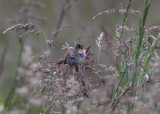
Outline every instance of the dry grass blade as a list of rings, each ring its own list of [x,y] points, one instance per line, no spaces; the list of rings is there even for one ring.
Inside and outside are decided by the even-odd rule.
[[[110,14],[115,12],[115,9],[108,9],[110,10],[106,10],[101,12],[96,15],[97,16],[92,17],[92,21],[93,20],[99,16],[105,14]]]
[[[51,33],[55,35],[56,34],[59,32],[60,32],[68,28],[70,26],[68,25],[65,26],[54,31]]]

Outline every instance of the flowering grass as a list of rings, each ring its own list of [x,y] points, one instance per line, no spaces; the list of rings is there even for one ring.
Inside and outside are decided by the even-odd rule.
[[[61,27],[64,17],[74,3],[70,0],[66,0],[61,10],[60,15],[56,29],[52,34],[55,39],[49,39],[43,28],[35,24],[30,22],[30,18],[31,18],[37,21],[47,21],[47,19],[36,14],[35,15],[28,12],[31,8],[44,8],[48,7],[40,2],[34,2],[28,1],[24,3],[29,6],[20,11],[21,12],[20,21],[5,30],[2,34],[6,35],[13,31],[16,32],[18,41],[20,48],[16,66],[11,65],[12,73],[14,76],[14,81],[13,86],[10,90],[5,99],[0,105],[0,112],[5,113],[31,113],[36,114],[40,113],[45,114],[52,114],[63,113],[61,114],[105,113],[156,113],[160,113],[160,99],[159,95],[160,89],[160,64],[159,62],[160,58],[158,53],[160,46],[160,33],[157,37],[153,32],[160,32],[160,26],[153,26],[148,28],[145,26],[147,17],[152,0],[146,0],[144,6],[143,13],[137,10],[131,9],[132,0],[128,0],[126,8],[114,8],[100,12],[92,18],[93,23],[96,23],[96,19],[102,17],[102,15],[113,15],[117,13],[122,17],[121,23],[116,25],[115,32],[112,39],[105,40],[107,33],[104,27],[98,37],[94,40],[97,47],[98,53],[93,53],[93,47],[89,45],[85,46],[86,54],[84,62],[79,67],[78,73],[74,68],[74,67],[67,64],[58,64],[63,58],[63,56],[59,56],[56,60],[50,58],[54,52],[54,57],[59,55],[52,50],[53,48],[60,50],[58,47],[62,48],[64,53],[73,50],[74,46],[66,41],[65,45],[60,47],[57,39],[59,34],[62,34],[69,29],[71,25]],[[46,47],[42,50],[44,51],[35,54],[30,46],[28,46],[25,40],[28,36],[36,37],[37,36],[42,36],[45,40]],[[105,52],[109,52],[113,54],[112,59],[113,64],[109,66],[101,62],[101,57]],[[130,14],[140,17],[139,26],[126,25]],[[0,66],[0,71],[2,70],[3,64],[1,61]],[[4,60],[5,52],[2,56],[1,60]]]

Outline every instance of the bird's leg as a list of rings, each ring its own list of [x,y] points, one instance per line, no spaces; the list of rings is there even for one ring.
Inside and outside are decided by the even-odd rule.
[[[59,65],[62,64],[66,64],[66,60],[65,59],[61,59],[58,63]]]
[[[78,72],[79,71],[79,67],[77,66],[75,66],[75,71]]]
[[[80,78],[79,67],[78,66],[74,66],[72,70],[73,70],[74,75],[76,79],[76,80],[80,80]]]

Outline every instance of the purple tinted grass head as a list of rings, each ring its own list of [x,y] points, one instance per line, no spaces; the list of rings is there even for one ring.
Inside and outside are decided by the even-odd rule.
[[[129,44],[124,41],[122,42],[124,43],[123,47],[125,51],[129,51],[132,47],[131,44]]]
[[[141,12],[137,10],[129,9],[128,12],[135,15],[141,15]],[[122,14],[126,13],[128,11],[125,9],[119,9],[119,12]]]
[[[93,20],[99,16],[105,14],[111,14],[115,12],[115,11],[114,7],[113,9],[106,10],[101,12],[96,15],[97,16],[92,17],[92,21]]]
[[[148,29],[151,31],[159,32],[160,30],[160,26],[153,26]]]

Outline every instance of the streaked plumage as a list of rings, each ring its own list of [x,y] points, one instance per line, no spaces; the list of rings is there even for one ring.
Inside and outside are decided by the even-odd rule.
[[[74,48],[74,49],[71,50],[65,54],[65,56],[64,60],[60,61],[59,64],[64,63],[65,64],[69,64],[71,66],[77,66],[83,63],[84,60],[86,55],[86,48],[85,50],[81,44],[77,44]]]

